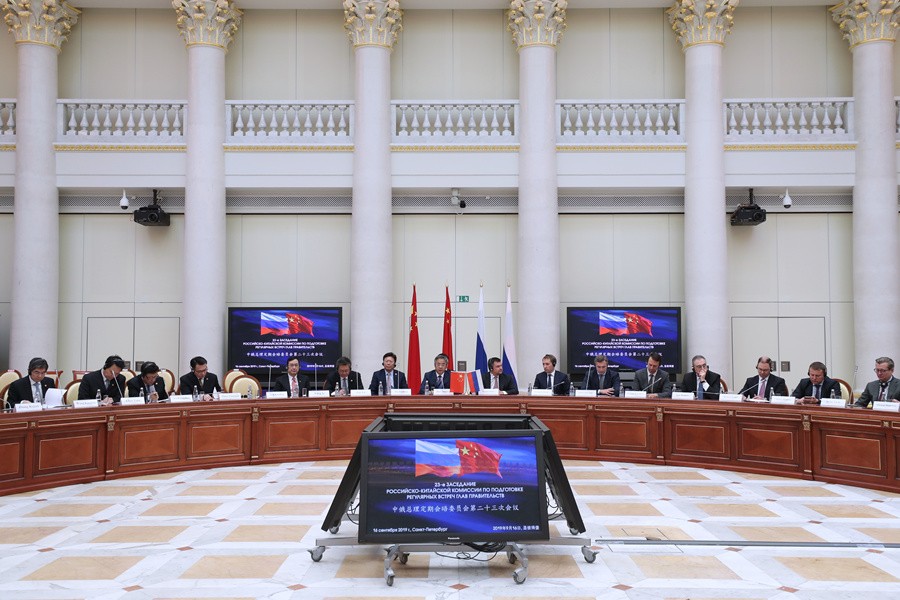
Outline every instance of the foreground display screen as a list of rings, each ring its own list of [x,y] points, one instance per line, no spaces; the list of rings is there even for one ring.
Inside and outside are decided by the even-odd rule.
[[[327,308],[245,308],[229,308],[228,319],[228,367],[242,369],[258,377],[268,375],[271,365],[273,377],[283,372],[288,358],[295,355],[300,357],[301,371],[312,374],[317,371],[325,375],[332,369],[336,360],[342,355],[341,338],[341,321],[342,311],[341,307]]]
[[[512,431],[508,432],[479,432],[474,436],[465,434],[474,432],[385,432],[363,433],[359,542],[463,542],[541,540],[549,539],[541,432]]]
[[[568,359],[570,372],[582,374],[593,364],[593,358],[598,354],[606,355],[612,368],[627,370],[637,370],[645,367],[648,354],[654,350],[662,355],[661,368],[672,373],[682,372],[681,346],[681,308],[675,307],[631,308],[569,307],[567,313]]]

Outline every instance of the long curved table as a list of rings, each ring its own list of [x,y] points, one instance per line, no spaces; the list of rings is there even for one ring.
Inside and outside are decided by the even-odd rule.
[[[0,495],[78,483],[181,470],[253,464],[349,458],[365,425],[386,412],[453,413],[530,413],[540,418],[551,430],[562,457],[734,470],[861,486],[900,493],[900,414],[865,410],[700,401],[558,398],[516,396],[493,398],[470,396],[416,396],[363,398],[263,400],[72,409],[0,415]]]

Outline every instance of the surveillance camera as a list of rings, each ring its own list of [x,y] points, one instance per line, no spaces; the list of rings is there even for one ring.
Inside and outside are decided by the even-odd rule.
[[[459,204],[458,204],[460,209],[465,209],[467,206],[467,204],[465,200],[459,200]]]
[[[790,209],[792,206],[792,199],[789,194],[788,190],[786,187],[785,193],[782,197],[782,199],[783,205],[785,209]]]
[[[119,203],[119,205],[122,210],[128,210],[129,208],[129,199],[126,194],[125,190],[123,188],[123,193]]]

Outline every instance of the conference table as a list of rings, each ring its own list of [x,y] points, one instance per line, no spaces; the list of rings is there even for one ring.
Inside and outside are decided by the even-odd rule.
[[[846,484],[900,493],[900,414],[853,408],[838,409],[809,406],[656,399],[502,396],[395,396],[375,397],[271,399],[47,410],[41,412],[0,414],[0,495],[86,482],[184,470],[284,462],[349,459],[361,432],[373,419],[389,412],[498,414],[525,413],[539,417],[552,432],[562,458],[667,465],[730,470]]]

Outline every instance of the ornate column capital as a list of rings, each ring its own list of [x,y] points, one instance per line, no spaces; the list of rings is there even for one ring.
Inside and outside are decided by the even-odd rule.
[[[725,38],[733,26],[733,12],[741,0],[675,0],[673,6],[667,9],[666,13],[673,30],[684,49],[697,44],[715,44],[724,45]]]
[[[567,26],[566,19],[567,0],[510,0],[507,29],[511,32],[517,49],[532,45],[557,46]]]
[[[63,43],[77,20],[80,11],[63,1],[57,0],[0,0],[0,6],[5,14],[4,19],[9,31],[14,36],[16,43],[28,43],[48,45],[60,50]]]
[[[402,13],[399,0],[344,0],[343,4],[345,20],[344,27],[354,48],[362,46],[378,46],[392,49],[402,29]]]
[[[204,45],[218,47],[226,51],[239,27],[243,13],[234,4],[233,0],[173,0],[172,5],[177,15],[176,25],[180,34],[185,40],[188,47],[199,45]]]
[[[874,41],[895,41],[898,27],[900,0],[842,0],[830,9],[833,18],[838,24],[843,34],[844,39],[848,40],[851,48],[864,43]]]

